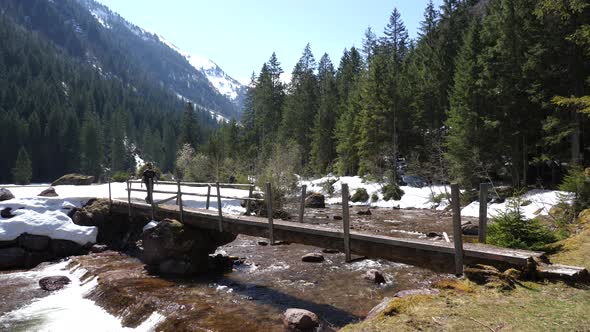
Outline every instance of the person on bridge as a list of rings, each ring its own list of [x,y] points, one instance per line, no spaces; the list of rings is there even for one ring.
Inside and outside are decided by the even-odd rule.
[[[147,192],[148,192],[145,200],[147,203],[151,204],[153,200],[153,190],[154,180],[157,176],[157,173],[153,170],[153,166],[152,163],[146,163],[146,168],[142,174],[142,179],[143,181],[146,185]]]

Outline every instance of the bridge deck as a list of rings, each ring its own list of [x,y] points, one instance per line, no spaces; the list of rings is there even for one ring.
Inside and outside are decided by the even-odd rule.
[[[437,271],[450,273],[454,271],[454,250],[453,243],[428,240],[400,238],[362,233],[350,230],[350,247],[352,253],[373,258],[380,258],[427,268]],[[343,230],[283,220],[274,220],[274,235],[276,239],[291,242],[326,248],[344,250]],[[500,248],[488,245],[464,243],[464,260],[466,264],[482,263],[496,266],[500,268],[515,267],[525,268],[535,259],[543,259],[543,253],[523,250]],[[235,215],[223,215],[222,227],[224,231],[252,236],[267,237],[269,230],[268,219],[259,217]],[[193,209],[183,208],[184,223],[198,228],[209,229],[219,229],[219,213],[214,210]],[[166,218],[179,220],[179,208],[175,205],[159,205],[156,211],[156,219],[160,220]],[[151,217],[151,205],[141,202],[131,201],[132,213],[136,216]],[[127,214],[129,210],[128,201],[113,199],[113,213]]]

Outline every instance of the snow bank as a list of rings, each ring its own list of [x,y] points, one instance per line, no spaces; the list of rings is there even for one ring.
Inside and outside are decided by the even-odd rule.
[[[16,198],[8,201],[0,202],[0,210],[10,207],[15,217],[8,219],[0,218],[0,241],[10,241],[15,239],[24,233],[47,236],[53,239],[73,241],[81,245],[89,243],[95,243],[98,231],[97,227],[86,227],[77,225],[66,215],[72,208],[81,207],[86,200],[38,197],[27,197],[17,196],[21,192],[33,189],[31,188],[23,188],[23,190],[17,190],[11,189]],[[35,194],[42,189],[36,187]]]
[[[548,215],[551,207],[557,204],[564,199],[569,200],[569,194],[568,192],[534,189],[523,195],[522,200],[524,202],[528,201],[526,205],[521,207],[522,212],[527,219],[532,219],[540,215]],[[491,218],[508,209],[509,200],[508,199],[503,203],[488,204],[488,217]],[[464,208],[461,213],[464,216],[479,217],[479,202],[475,201]]]
[[[351,196],[359,188],[365,188],[370,198],[373,194],[377,194],[379,198],[377,202],[367,202],[349,203],[352,205],[369,205],[373,207],[379,207],[390,208],[395,207],[403,209],[413,208],[420,209],[429,209],[444,210],[449,204],[448,199],[443,199],[440,204],[436,204],[432,201],[432,197],[444,193],[450,194],[450,186],[437,186],[418,188],[406,186],[400,187],[405,193],[400,201],[385,201],[381,192],[384,184],[382,183],[367,181],[358,176],[348,177],[335,177],[330,175],[319,179],[307,180],[300,180],[300,185],[307,185],[307,192],[318,192],[325,195],[327,204],[341,204],[341,189],[343,183],[348,183]],[[526,193],[523,197],[523,201],[528,201],[531,203],[522,207],[523,212],[527,218],[533,218],[540,215],[548,215],[550,209],[560,201],[563,197],[567,197],[568,193],[559,191],[543,190],[535,189]],[[479,217],[479,202],[476,201],[463,208],[461,212],[462,216],[471,217]],[[504,203],[488,204],[488,216],[491,217],[507,209],[508,200]],[[333,185],[334,191],[334,195],[329,195],[324,188],[324,184],[328,181],[336,181]]]
[[[351,176],[341,177],[327,176],[322,178],[308,181],[300,181],[300,185],[307,185],[307,192],[318,192],[326,195],[326,204],[341,204],[341,190],[343,182],[348,184],[350,194],[353,195],[357,189],[364,188],[370,197],[375,193],[379,198],[375,203],[370,200],[366,202],[349,203],[353,205],[365,205],[369,204],[373,207],[377,207],[390,208],[395,207],[405,209],[409,208],[428,209],[432,208],[443,209],[448,204],[444,202],[439,205],[432,202],[432,197],[445,192],[450,192],[449,186],[437,186],[418,188],[403,186],[401,188],[405,193],[399,201],[389,200],[391,201],[384,201],[382,191],[383,183],[367,181],[358,176]],[[333,185],[334,191],[334,195],[330,196],[323,187],[324,182],[337,180]]]

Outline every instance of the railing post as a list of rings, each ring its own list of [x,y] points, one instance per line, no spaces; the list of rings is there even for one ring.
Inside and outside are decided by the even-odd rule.
[[[306,189],[307,187],[306,185],[302,185],[302,189],[300,205],[299,214],[299,222],[302,223],[303,221],[304,214],[305,208]]]
[[[479,226],[478,231],[479,239],[479,243],[486,243],[487,223],[487,200],[488,196],[489,184],[487,183],[480,183],[480,190],[479,201],[480,205],[479,214]]]
[[[109,212],[113,213],[112,212],[112,200],[111,183],[111,179],[109,175],[108,185],[109,193]]]
[[[458,184],[451,184],[451,200],[453,215],[453,236],[454,244],[455,266],[455,275],[463,275],[463,246],[462,235],[461,222],[460,199],[460,193]]]
[[[150,200],[151,206],[151,220],[154,220],[155,222],[155,208],[156,210],[153,193],[154,185],[154,181],[152,177],[150,180],[149,178],[150,188],[148,188],[148,196]]]
[[[180,180],[178,178],[177,183],[178,189],[177,196],[177,200],[179,208],[180,216],[180,222],[183,223],[184,223],[183,211],[183,207],[182,196]]]
[[[223,219],[221,202],[220,187],[220,186],[219,182],[216,182],[217,192],[218,211],[219,215],[219,232],[223,232],[223,224],[222,226]]]
[[[128,212],[129,220],[131,223],[132,218],[132,214],[131,197],[131,184],[129,178],[127,181],[128,200]]]
[[[209,183],[208,187],[206,203],[206,209],[208,210],[210,206],[210,196],[211,190],[211,186]]]
[[[342,184],[342,197],[343,219],[343,234],[344,244],[345,258],[346,262],[351,261],[350,240],[350,223],[349,206],[348,199],[349,195],[349,191],[348,184]]]
[[[269,236],[270,244],[273,245],[275,241],[274,240],[273,212],[272,203],[272,190],[271,183],[267,182],[266,185],[266,194],[267,208],[267,212],[269,224]]]
[[[251,200],[253,197],[254,184],[249,187],[249,193],[248,198],[249,198],[246,204],[246,215],[248,215],[248,217],[251,213]]]

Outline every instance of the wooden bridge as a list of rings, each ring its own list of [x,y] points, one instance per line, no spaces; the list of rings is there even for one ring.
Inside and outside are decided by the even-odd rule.
[[[422,267],[441,272],[462,274],[464,264],[487,264],[501,268],[516,267],[527,270],[538,267],[537,262],[545,260],[543,253],[523,250],[506,249],[478,243],[463,243],[459,208],[458,204],[454,204],[454,226],[453,243],[441,241],[399,238],[362,233],[350,230],[350,223],[348,199],[348,185],[343,184],[342,191],[343,225],[341,230],[302,223],[304,211],[305,186],[303,187],[298,222],[274,219],[272,211],[272,194],[270,184],[266,184],[265,199],[255,198],[254,185],[221,184],[217,183],[157,182],[156,187],[163,186],[177,190],[169,190],[155,189],[151,192],[145,189],[132,187],[142,181],[127,181],[128,199],[110,199],[113,213],[126,214],[130,217],[142,216],[157,220],[168,218],[175,219],[196,228],[216,230],[259,237],[268,237],[272,245],[277,240],[339,250],[345,253],[347,262],[351,260],[352,254],[374,258],[379,258]],[[222,199],[231,199],[242,200],[246,202],[247,215],[223,214],[221,206]],[[183,203],[183,198],[188,196],[206,197],[206,209],[186,208]],[[251,203],[265,201],[267,217],[251,216]],[[248,190],[248,197],[222,196],[222,189],[228,188]],[[572,268],[559,266],[559,272],[571,278],[585,271],[580,268]],[[151,198],[151,204],[132,198],[131,192],[144,192]],[[185,191],[189,187],[207,188],[207,194]],[[452,200],[458,203],[459,192],[457,186],[452,185]],[[173,195],[159,201],[153,199],[153,194]],[[212,198],[217,200],[217,210],[210,210],[209,206]]]

